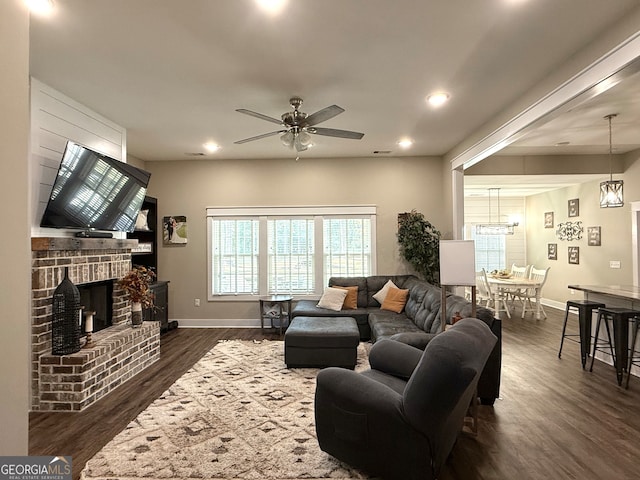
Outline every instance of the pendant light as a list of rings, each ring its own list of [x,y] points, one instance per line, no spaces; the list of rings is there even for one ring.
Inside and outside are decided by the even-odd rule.
[[[604,118],[608,120],[609,128],[609,158],[610,176],[609,180],[600,183],[600,208],[606,208],[621,207],[624,205],[623,196],[623,180],[613,180],[612,175],[612,155],[613,151],[612,142],[612,119],[618,115],[616,114],[610,114],[604,117]]]
[[[518,226],[518,222],[500,222],[500,188],[489,188],[489,223],[476,224],[475,229],[475,233],[479,235],[513,235],[515,232],[514,227]],[[492,222],[491,195],[492,191],[496,191],[497,195],[497,210],[498,216],[497,218],[498,222]]]

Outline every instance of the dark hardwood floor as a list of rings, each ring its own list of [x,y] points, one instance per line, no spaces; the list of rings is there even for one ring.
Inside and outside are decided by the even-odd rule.
[[[479,427],[478,436],[462,433],[441,476],[441,480],[493,479],[574,479],[587,480],[640,479],[640,378],[632,377],[629,390],[618,387],[613,367],[596,360],[593,373],[581,369],[578,344],[566,341],[561,359],[557,358],[563,312],[547,308],[548,320],[535,320],[529,314],[523,321],[517,314],[511,319],[503,318],[503,358],[501,396],[492,407],[479,407]],[[255,329],[179,329],[162,336],[161,360],[81,413],[30,413],[30,455],[73,455],[73,479],[77,480],[86,462],[221,339],[278,339],[277,335]],[[570,328],[577,329],[577,320],[570,319]]]

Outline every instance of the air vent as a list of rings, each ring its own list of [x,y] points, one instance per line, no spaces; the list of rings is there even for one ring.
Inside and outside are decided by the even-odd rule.
[[[392,152],[389,150],[377,150],[372,152],[374,153],[372,154],[389,154]]]
[[[185,155],[186,156],[196,157],[201,156],[205,156],[205,153],[201,152],[186,152]]]

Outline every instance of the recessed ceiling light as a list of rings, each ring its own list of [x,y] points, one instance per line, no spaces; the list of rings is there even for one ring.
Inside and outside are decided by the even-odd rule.
[[[214,143],[210,142],[208,142],[203,145],[206,150],[211,153],[217,152],[220,148],[220,146]]]
[[[51,13],[54,9],[53,0],[25,0],[26,5],[32,13],[40,15],[47,15]]]
[[[405,138],[398,141],[398,144],[401,148],[406,149],[412,146],[413,145],[413,141],[411,139]]]
[[[266,12],[270,14],[275,15],[281,12],[284,8],[288,2],[288,0],[256,0],[257,5]]]
[[[442,106],[444,104],[449,100],[450,96],[447,92],[438,92],[431,94],[427,97],[427,101],[431,106],[436,107]]]

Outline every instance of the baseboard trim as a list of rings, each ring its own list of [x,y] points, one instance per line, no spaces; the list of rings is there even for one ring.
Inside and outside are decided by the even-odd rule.
[[[178,323],[178,328],[260,328],[260,319],[175,319]]]

